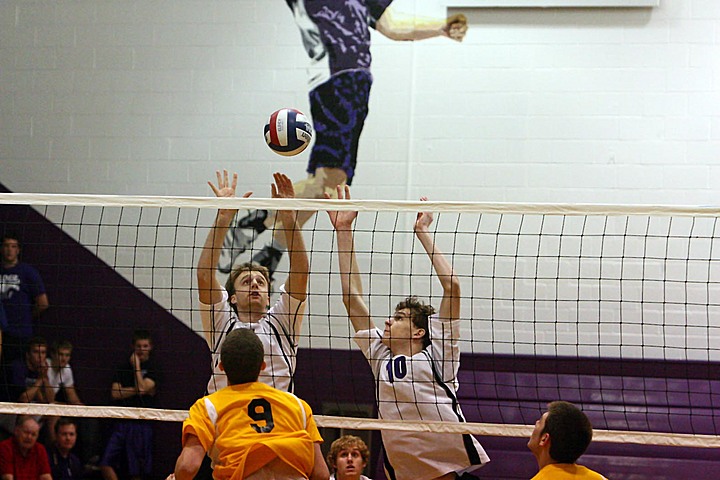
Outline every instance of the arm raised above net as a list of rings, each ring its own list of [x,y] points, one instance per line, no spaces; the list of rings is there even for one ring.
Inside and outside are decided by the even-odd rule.
[[[440,282],[443,289],[443,297],[440,305],[439,314],[440,321],[448,321],[458,319],[460,315],[460,282],[447,258],[436,245],[433,236],[430,232],[429,227],[433,220],[432,212],[419,212],[417,216],[414,228],[415,234],[430,258],[433,268]],[[427,197],[422,197],[421,200],[426,201]]]
[[[376,23],[376,30],[388,38],[399,41],[414,41],[443,36],[459,42],[463,40],[468,28],[466,15],[460,14],[455,14],[445,18],[434,18],[422,17],[395,11],[392,7],[388,7]]]
[[[220,209],[217,213],[214,223],[209,232],[204,244],[197,266],[198,295],[201,303],[211,305],[220,301],[222,297],[222,287],[216,276],[215,269],[221,253],[223,241],[232,220],[237,212],[237,209]],[[222,172],[216,171],[217,181],[217,187],[212,182],[208,183],[218,198],[234,198],[237,184],[237,173],[234,173],[230,182],[227,169]],[[250,196],[253,192],[248,192],[243,195],[244,199]]]
[[[328,211],[331,222],[336,231],[339,264],[343,302],[353,327],[356,332],[370,329],[374,327],[370,317],[369,310],[363,298],[363,292],[362,281],[358,270],[353,237],[353,224],[357,216],[357,211]],[[338,199],[350,200],[350,190],[348,186],[337,186]],[[326,198],[330,197],[326,193]]]
[[[285,284],[286,292],[296,300],[302,301],[306,300],[309,272],[309,262],[306,247],[300,226],[297,220],[297,211],[289,210],[279,210],[278,217],[282,223],[282,227],[285,233],[287,249],[289,256],[289,273]],[[294,187],[291,180],[286,175],[279,173],[274,173],[275,182],[272,186],[272,198],[295,198]]]

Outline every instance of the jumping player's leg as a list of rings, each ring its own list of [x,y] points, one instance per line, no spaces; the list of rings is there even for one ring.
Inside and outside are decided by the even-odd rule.
[[[297,198],[306,198],[319,199],[324,198],[324,194],[327,193],[334,199],[337,195],[336,187],[347,182],[347,176],[344,170],[340,168],[326,167],[318,167],[314,174],[309,174],[307,178],[297,182],[294,185]],[[299,211],[297,219],[298,224],[301,228],[317,212],[311,211]],[[273,240],[284,249],[286,248],[284,235],[277,235]],[[273,216],[269,216],[265,223],[267,228],[272,228],[274,220]]]
[[[297,198],[323,198],[323,192],[336,196],[336,187],[345,183],[351,184],[356,166],[359,140],[368,112],[369,97],[372,78],[368,70],[353,70],[339,73],[311,91],[309,96],[316,140],[311,153],[307,170],[308,177],[294,184]],[[253,261],[267,267],[272,273],[277,266],[285,248],[283,236],[279,234],[273,241],[253,256]],[[301,212],[298,224],[303,225],[313,216],[315,212]],[[275,221],[271,215],[265,214],[262,230],[272,227]],[[258,217],[256,211],[251,213],[238,223]]]

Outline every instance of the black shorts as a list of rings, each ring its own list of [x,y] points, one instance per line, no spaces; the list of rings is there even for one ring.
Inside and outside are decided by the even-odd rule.
[[[317,168],[324,167],[339,168],[345,171],[347,178],[347,184],[351,184],[357,161],[357,153],[359,140],[368,112],[368,106],[372,77],[368,69],[342,71],[311,91],[309,95],[312,117],[316,138],[310,157],[307,172],[313,175]]]

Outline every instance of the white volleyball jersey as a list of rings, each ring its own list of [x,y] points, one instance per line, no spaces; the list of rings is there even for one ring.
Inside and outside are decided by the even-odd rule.
[[[229,304],[227,291],[223,288],[221,301],[213,305],[199,304],[203,320],[209,317],[213,330],[205,335],[212,354],[213,373],[207,387],[208,394],[227,386],[227,376],[219,369],[221,345],[227,334],[235,328],[250,328],[259,336],[264,348],[266,367],[260,374],[258,381],[284,391],[293,392],[293,377],[295,369],[299,332],[295,325],[301,324],[305,303],[291,297],[281,285],[279,299],[258,322],[241,322]]]
[[[442,322],[434,314],[429,320],[431,345],[411,357],[393,354],[382,342],[382,331],[375,329],[357,332],[354,339],[368,360],[376,380],[376,395],[380,418],[398,420],[465,422],[457,397],[459,360],[460,353],[458,344],[460,320]],[[382,430],[382,436],[391,476],[398,480],[430,480],[451,472],[463,473],[477,469],[490,459],[478,441],[472,435]]]

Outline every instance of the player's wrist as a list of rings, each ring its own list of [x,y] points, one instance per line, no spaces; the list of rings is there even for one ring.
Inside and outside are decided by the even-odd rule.
[[[227,224],[229,224],[237,213],[238,210],[228,209],[220,209],[217,214],[218,218],[218,222],[223,221],[223,222],[227,222]]]

